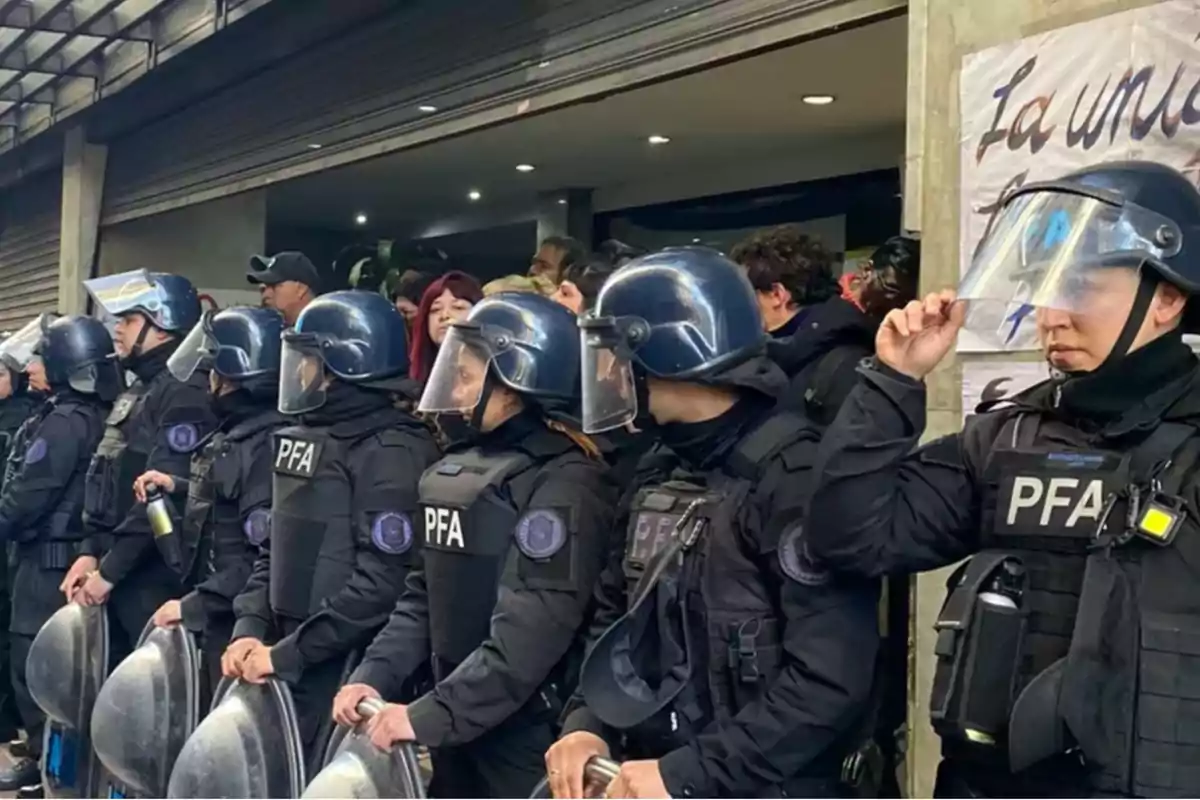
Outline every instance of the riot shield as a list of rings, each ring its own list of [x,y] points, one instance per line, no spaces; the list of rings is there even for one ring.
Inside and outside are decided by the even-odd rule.
[[[71,603],[59,609],[43,626],[31,645],[26,666],[27,683],[31,697],[47,716],[42,765],[43,784],[48,797],[90,797],[97,784],[98,767],[90,742],[90,718],[97,696],[107,674],[109,639],[107,612],[104,606],[86,607]]]
[[[102,797],[164,797],[174,762],[197,724],[199,709],[199,652],[193,635],[181,626],[159,628],[150,623],[139,639],[138,646],[110,675],[99,692],[91,719],[91,737],[96,755],[113,780],[101,787]]]
[[[261,684],[224,680],[218,689],[212,710],[187,740],[177,758],[167,786],[166,798],[297,798],[304,787],[304,767],[303,752],[292,696],[286,684],[274,677]]]
[[[399,744],[385,751],[373,746],[361,726],[353,730],[339,727],[331,739],[327,753],[325,766],[304,791],[302,798],[424,798],[425,794],[414,747],[410,744]],[[358,707],[359,712],[367,719],[385,705],[379,700],[364,700]]]

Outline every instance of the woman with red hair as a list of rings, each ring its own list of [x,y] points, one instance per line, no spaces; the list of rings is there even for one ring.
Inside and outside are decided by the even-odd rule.
[[[436,279],[424,292],[413,324],[410,348],[410,377],[423,385],[427,381],[438,350],[452,322],[465,319],[473,305],[484,297],[479,283],[474,277],[459,271],[451,271]]]

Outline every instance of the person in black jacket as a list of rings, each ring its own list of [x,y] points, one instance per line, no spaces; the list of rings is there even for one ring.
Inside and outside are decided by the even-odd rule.
[[[260,547],[270,533],[272,436],[291,421],[277,409],[283,315],[274,309],[236,307],[206,314],[172,356],[167,365],[177,380],[187,383],[198,368],[209,370],[213,410],[219,422],[214,435],[193,454],[187,478],[150,470],[137,479],[134,492],[143,503],[151,486],[177,498],[183,509],[181,531],[164,534],[177,537],[188,565],[187,574],[194,589],[182,598],[169,600],[156,611],[153,620],[159,628],[181,623],[198,636],[204,664],[202,708],[206,708],[221,676],[220,659],[234,631],[233,599],[244,589]]]
[[[121,367],[137,379],[114,403],[105,432],[89,470],[83,520],[91,533],[62,585],[67,597],[88,606],[107,603],[111,622],[110,659],[117,665],[132,650],[150,618],[163,603],[182,594],[187,580],[183,567],[153,534],[143,505],[135,502],[133,481],[148,469],[168,474],[186,474],[193,449],[210,434],[215,424],[209,399],[207,373],[198,371],[186,384],[174,380],[166,366],[169,358],[200,318],[199,297],[191,282],[180,276],[139,270],[86,281],[85,286],[98,306],[117,319],[114,340]]]
[[[223,675],[259,683],[272,674],[289,683],[296,705],[300,732],[310,769],[319,769],[330,721],[329,706],[350,665],[387,620],[399,596],[413,556],[419,478],[439,454],[431,432],[412,415],[393,406],[394,395],[408,368],[406,327],[402,315],[381,294],[343,290],[318,297],[301,312],[294,327],[283,336],[278,408],[296,422],[274,434],[272,463],[273,475],[269,538],[265,538],[247,584],[233,602],[235,621],[232,640],[222,658]]]
[[[122,389],[122,377],[115,365],[111,337],[98,319],[71,315],[47,323],[45,316],[34,323],[41,330],[37,350],[50,394],[36,414],[24,442],[21,462],[8,482],[0,502],[0,541],[13,544],[12,615],[8,626],[12,650],[12,682],[28,738],[26,754],[0,774],[0,787],[7,791],[38,783],[44,715],[29,693],[25,678],[25,664],[33,639],[49,617],[65,602],[58,589],[84,535],[82,516],[85,479],[92,454],[101,437],[110,404]]]
[[[526,797],[542,777],[542,755],[553,740],[558,713],[572,686],[593,586],[605,559],[616,491],[595,445],[571,427],[578,406],[579,356],[574,316],[547,298],[525,293],[500,293],[476,304],[465,322],[455,323],[442,347],[421,402],[421,410],[464,418],[473,432],[422,477],[421,490],[425,534],[422,557],[388,623],[334,703],[334,717],[346,725],[361,721],[355,707],[365,697],[381,697],[394,703],[373,717],[366,729],[377,746],[385,749],[397,741],[416,741],[433,749],[434,797]],[[403,683],[431,656],[436,687],[404,706]]]
[[[802,528],[780,524],[797,514],[820,432],[801,416],[773,409],[786,377],[764,354],[766,337],[751,285],[740,268],[711,249],[679,247],[638,259],[619,269],[602,289],[592,316],[582,319],[584,430],[605,430],[630,423],[661,438],[683,465],[670,479],[640,488],[629,508],[625,547],[610,549],[611,559],[599,583],[589,651],[561,738],[545,755],[552,792],[559,798],[584,796],[584,766],[591,756],[612,754],[625,762],[608,792],[613,797],[753,797],[781,791],[788,796],[837,797],[844,758],[859,746],[868,722],[877,645],[877,582],[824,573],[807,558]]]
[[[1159,163],[1131,161],[1096,164],[1049,182],[1027,184],[1008,195],[960,288],[931,294],[889,314],[877,335],[877,353],[821,443],[809,525],[811,554],[826,567],[860,575],[906,574],[966,562],[951,576],[939,620],[930,719],[944,746],[934,797],[1200,797],[1195,743],[1200,741],[1200,581],[1200,490],[1200,365],[1182,336],[1200,330],[1200,195],[1189,178]],[[1015,397],[982,405],[958,432],[918,445],[926,426],[926,378],[950,352],[964,327],[996,348],[1039,346],[1051,377]]]
[[[29,379],[20,365],[3,353],[4,348],[0,343],[0,491],[23,460],[25,436],[21,430],[48,396],[39,388],[31,387]],[[9,643],[7,631],[0,631],[0,742],[9,742],[10,752],[17,758],[28,757],[28,748],[25,742],[16,739],[20,723],[19,712],[15,703],[9,668]],[[7,558],[0,558],[0,621],[10,617],[9,569]],[[0,777],[0,786],[5,782]],[[10,455],[13,462],[10,467]]]

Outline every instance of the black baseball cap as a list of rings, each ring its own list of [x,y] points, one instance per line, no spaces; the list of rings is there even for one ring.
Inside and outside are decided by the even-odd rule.
[[[307,285],[316,295],[322,291],[319,273],[309,258],[302,253],[294,251],[285,251],[270,257],[255,255],[250,258],[250,269],[247,274],[248,281],[253,284],[275,285],[287,281],[294,281]]]

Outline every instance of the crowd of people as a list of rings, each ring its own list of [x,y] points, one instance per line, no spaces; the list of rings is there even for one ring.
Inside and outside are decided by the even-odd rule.
[[[1152,163],[1125,162],[1095,166],[1012,193],[960,287],[918,297],[919,241],[897,235],[844,276],[832,251],[794,225],[761,230],[725,254],[694,246],[646,252],[612,241],[593,252],[567,237],[541,242],[527,273],[484,286],[463,271],[404,272],[390,292],[324,291],[318,270],[299,252],[254,260],[248,279],[261,287],[264,307],[201,312],[195,289],[183,277],[137,270],[85,282],[96,307],[117,321],[114,336],[94,317],[43,315],[0,345],[9,437],[0,531],[12,545],[9,643],[16,716],[7,716],[16,761],[0,785],[36,794],[42,712],[28,693],[25,657],[37,632],[65,602],[108,609],[113,665],[130,653],[146,623],[192,631],[203,654],[202,683],[283,681],[290,689],[310,776],[320,768],[332,726],[359,727],[380,750],[414,742],[432,753],[432,797],[525,797],[545,778],[554,797],[898,796],[889,694],[906,669],[881,657],[880,581],[969,559],[952,576],[939,622],[931,719],[944,744],[937,796],[1194,796],[1200,595],[1196,595],[1198,362],[1181,337],[1199,324],[1190,297],[1200,290],[1200,192],[1181,174]],[[1003,345],[1034,342],[1054,372],[1046,382],[971,417],[962,432],[923,445],[926,376],[944,360],[964,326]],[[598,786],[584,767],[598,756],[621,762],[613,780]],[[176,503],[176,521],[145,510],[160,493]]]

